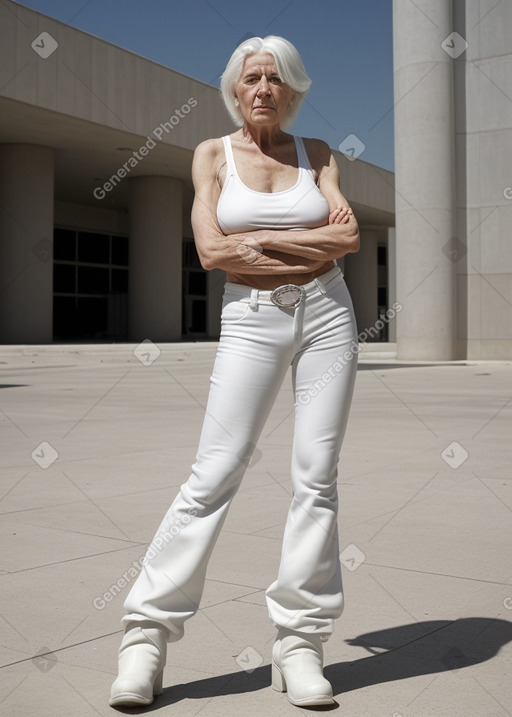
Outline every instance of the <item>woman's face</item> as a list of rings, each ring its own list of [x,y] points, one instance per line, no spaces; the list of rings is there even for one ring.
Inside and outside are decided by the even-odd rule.
[[[235,95],[240,104],[240,108],[245,122],[254,125],[275,125],[280,123],[286,114],[290,101],[294,95],[294,91],[282,81],[278,73],[273,56],[267,53],[256,53],[245,58],[242,71],[235,87]]]

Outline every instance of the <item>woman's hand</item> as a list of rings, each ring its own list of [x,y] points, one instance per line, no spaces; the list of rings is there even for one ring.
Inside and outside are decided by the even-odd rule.
[[[191,218],[196,246],[203,269],[209,270],[217,268],[240,274],[265,274],[274,275],[296,273],[309,273],[321,267],[326,261],[321,255],[305,258],[296,253],[291,254],[269,245],[268,250],[264,250],[258,239],[260,232],[224,235],[218,224],[216,210],[220,192],[220,186],[218,180],[218,171],[225,159],[223,144],[221,139],[203,141],[195,150],[192,167],[192,175],[195,192]],[[279,234],[290,234],[283,229]],[[265,236],[269,230],[261,230]]]
[[[339,207],[330,212],[329,217],[329,225],[336,224],[343,224],[348,222],[353,213],[351,209],[347,207]]]
[[[238,234],[224,235],[218,224],[216,213],[220,190],[217,174],[225,158],[222,139],[204,141],[196,149],[192,166],[192,175],[195,191],[192,213],[192,224],[196,246],[203,268],[210,270],[216,268],[240,274],[271,274],[310,273],[327,263],[359,249],[359,233],[357,221],[339,187],[339,170],[327,144],[319,140],[311,140],[313,155],[315,147],[322,157],[312,163],[319,166],[319,188],[332,209],[328,216],[328,223],[317,228],[294,231],[283,229],[264,229]]]

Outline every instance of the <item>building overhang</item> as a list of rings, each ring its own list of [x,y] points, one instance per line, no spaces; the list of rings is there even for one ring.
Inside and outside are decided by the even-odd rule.
[[[127,210],[129,202],[129,176],[173,176],[183,181],[184,213],[189,213],[192,199],[191,166],[194,148],[204,139],[234,132],[234,127],[224,107],[217,88],[194,79],[12,2],[0,4],[0,23],[3,38],[0,47],[0,143],[37,144],[55,149],[55,197],[57,201]],[[338,152],[334,153],[340,167],[342,191],[352,205],[361,224],[394,226],[394,174],[360,160],[351,161]],[[45,32],[58,44],[52,54],[43,59],[34,48],[34,41],[40,37],[46,38]]]

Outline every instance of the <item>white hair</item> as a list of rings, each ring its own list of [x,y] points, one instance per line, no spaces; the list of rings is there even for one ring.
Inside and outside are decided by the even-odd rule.
[[[243,126],[244,119],[239,107],[235,106],[235,87],[241,75],[245,58],[250,55],[258,53],[267,53],[273,56],[281,80],[289,86],[295,92],[295,96],[288,109],[281,123],[282,127],[287,127],[292,124],[311,85],[311,81],[307,74],[300,56],[296,48],[287,40],[278,36],[270,35],[263,38],[255,37],[245,40],[236,48],[228,62],[221,79],[220,85],[222,98],[231,117],[237,126]]]

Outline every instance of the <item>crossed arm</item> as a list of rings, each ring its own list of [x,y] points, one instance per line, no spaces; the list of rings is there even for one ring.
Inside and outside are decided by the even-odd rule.
[[[216,208],[220,192],[216,170],[218,163],[218,145],[215,140],[208,140],[197,147],[194,156],[192,171],[195,193],[192,215],[192,223],[197,250],[203,267],[207,270],[219,268],[229,272],[248,274],[275,274],[308,273],[316,270],[328,262],[359,249],[359,232],[357,222],[346,200],[339,190],[339,171],[334,158],[329,150],[329,159],[319,172],[318,186],[328,203],[330,211],[329,224],[317,228],[295,231],[272,229],[264,229],[238,234],[223,235],[216,218]]]

